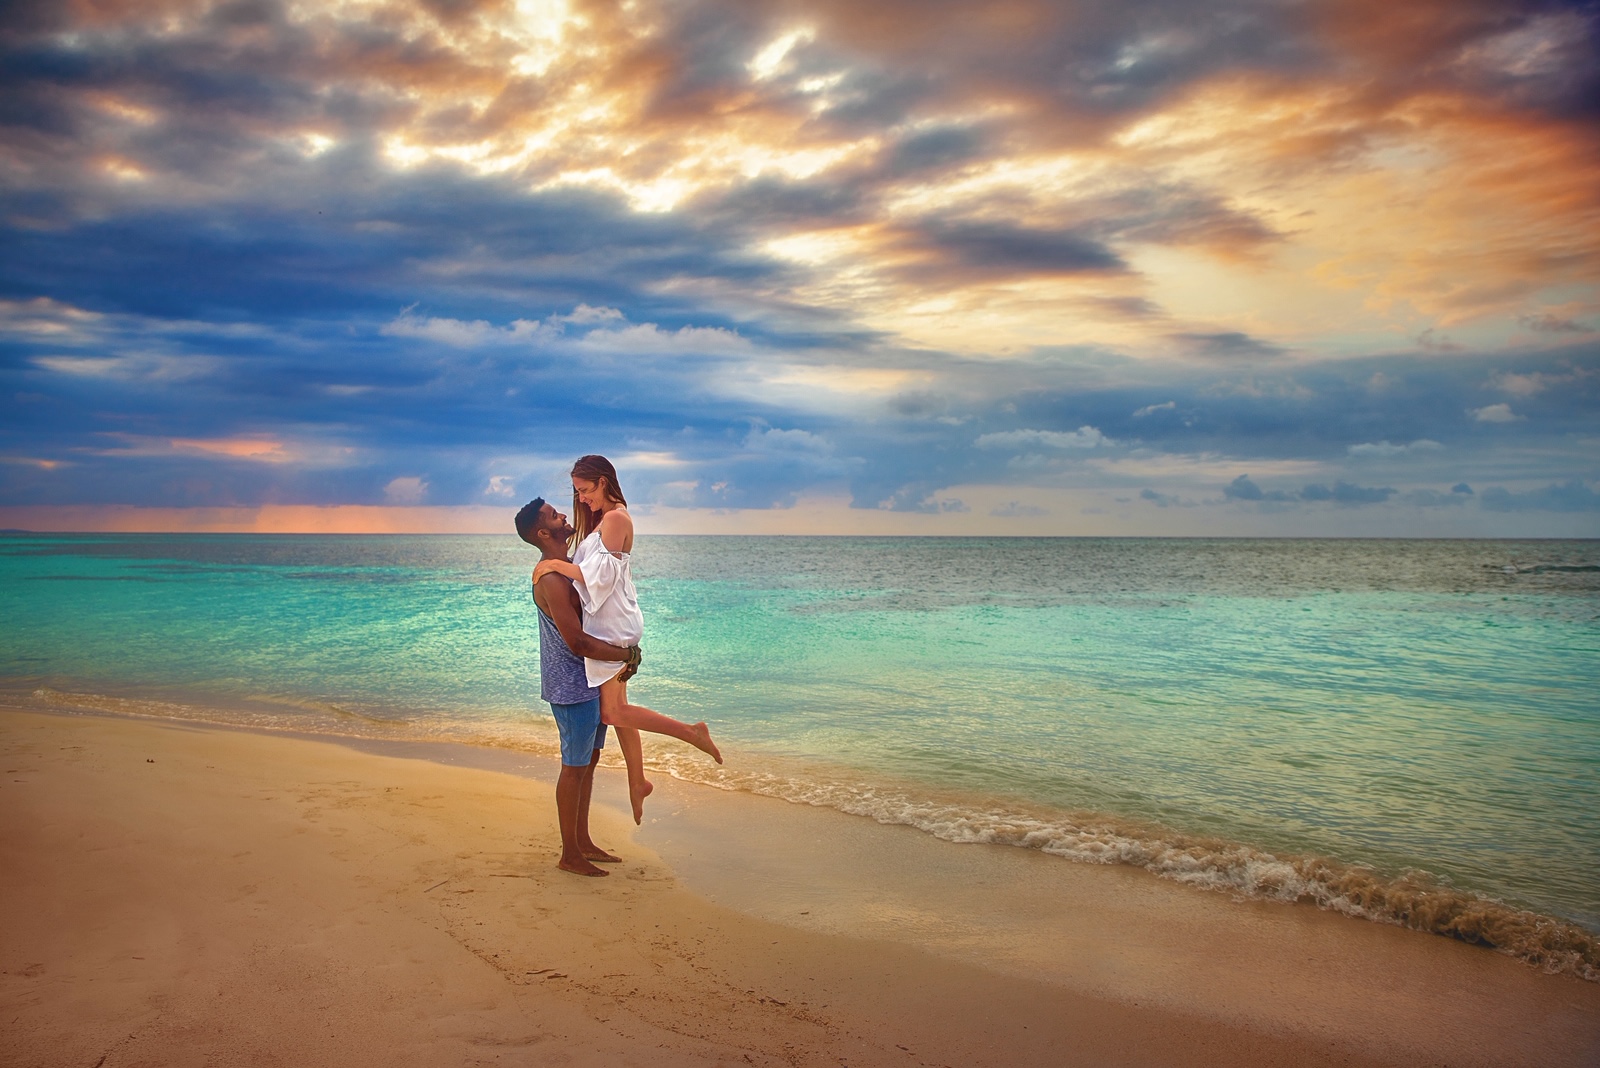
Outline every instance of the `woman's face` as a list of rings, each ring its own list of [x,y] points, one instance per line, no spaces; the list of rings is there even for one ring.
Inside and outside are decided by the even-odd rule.
[[[572,482],[575,493],[580,501],[592,510],[603,511],[609,506],[609,502],[606,498],[603,489],[603,481],[590,481],[573,475]]]

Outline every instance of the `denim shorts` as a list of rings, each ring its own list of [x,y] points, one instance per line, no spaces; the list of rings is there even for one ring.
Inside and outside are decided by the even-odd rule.
[[[592,762],[594,750],[604,748],[607,726],[601,722],[599,697],[576,704],[559,704],[551,702],[550,706],[558,727],[562,764],[569,766],[586,766]]]

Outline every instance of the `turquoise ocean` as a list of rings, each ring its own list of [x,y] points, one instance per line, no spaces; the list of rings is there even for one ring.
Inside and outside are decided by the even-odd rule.
[[[1530,541],[639,537],[633,561],[646,621],[645,662],[631,697],[681,719],[708,721],[728,760],[723,769],[671,741],[647,749],[659,771],[721,788],[765,794],[914,827],[951,842],[1003,842],[1080,862],[1133,864],[1170,878],[1247,897],[1290,900],[1486,943],[1553,971],[1600,977],[1600,541]],[[536,632],[528,582],[535,555],[512,536],[0,535],[0,695],[15,704],[379,739],[461,742],[552,755],[556,735],[538,693]]]

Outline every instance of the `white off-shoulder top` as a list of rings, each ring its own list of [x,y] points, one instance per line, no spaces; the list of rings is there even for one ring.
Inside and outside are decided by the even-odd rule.
[[[583,611],[583,629],[589,635],[619,646],[633,646],[641,641],[643,621],[630,571],[630,554],[611,552],[603,545],[599,529],[589,534],[575,549],[572,560],[583,575],[583,582],[576,585]],[[584,658],[588,685],[596,687],[614,677],[624,666],[624,661],[606,661]]]

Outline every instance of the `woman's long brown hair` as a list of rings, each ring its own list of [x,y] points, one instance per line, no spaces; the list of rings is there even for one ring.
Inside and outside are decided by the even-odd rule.
[[[571,469],[570,476],[603,485],[605,498],[625,507],[627,503],[618,483],[615,468],[604,456],[590,454],[579,458]],[[569,550],[573,549],[599,525],[601,514],[591,509],[581,501],[574,489],[572,515],[574,533],[569,541]]]

